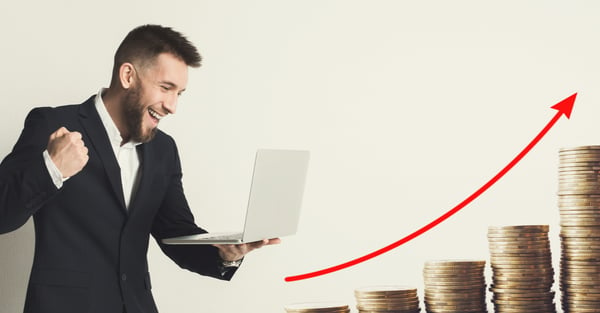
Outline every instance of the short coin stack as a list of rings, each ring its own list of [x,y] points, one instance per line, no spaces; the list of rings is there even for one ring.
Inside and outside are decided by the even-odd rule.
[[[426,261],[423,273],[425,286],[424,294],[425,298],[425,308],[428,313],[476,312],[481,313],[487,312],[486,299],[486,286],[484,273],[485,261],[453,260],[447,260],[443,261]]]
[[[371,287],[363,287],[355,290],[355,295],[357,303],[357,308],[360,313],[420,313],[419,302],[416,288],[397,286],[373,286]]]
[[[341,303],[319,302],[313,303],[299,303],[286,305],[284,308],[287,313],[350,313],[350,309],[348,305]]]
[[[493,294],[492,300],[496,313],[556,313],[556,308],[552,286],[554,282],[554,275],[548,233],[549,225],[522,225],[520,226],[510,226],[498,227],[492,226],[488,228],[488,239],[491,256],[492,278],[493,284],[489,287]]]
[[[558,202],[560,213],[560,221],[561,229],[560,234],[562,251],[561,262],[560,286],[562,293],[562,305],[564,313],[585,313],[600,312],[600,146],[579,146],[581,147],[565,148],[559,150],[559,179]]]

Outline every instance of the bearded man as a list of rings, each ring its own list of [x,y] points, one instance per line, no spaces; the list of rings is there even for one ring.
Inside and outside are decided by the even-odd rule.
[[[106,313],[110,312],[153,313],[158,312],[152,296],[147,254],[150,235],[155,238],[163,252],[181,267],[200,274],[224,280],[231,279],[244,256],[253,249],[280,242],[277,238],[248,244],[212,246],[208,245],[170,246],[160,243],[165,238],[207,232],[196,225],[183,191],[181,166],[176,145],[172,138],[157,128],[162,119],[176,112],[178,98],[187,88],[188,67],[200,67],[201,58],[196,48],[181,33],[159,25],[145,25],[136,28],[129,33],[116,51],[110,86],[80,104],[33,109],[26,118],[24,128],[12,151],[0,164],[0,233],[13,232],[33,216],[35,228],[35,251],[24,311],[30,313]]]

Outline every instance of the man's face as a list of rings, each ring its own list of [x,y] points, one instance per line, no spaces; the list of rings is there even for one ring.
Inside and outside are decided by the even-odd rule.
[[[136,83],[128,90],[122,105],[125,121],[129,134],[129,139],[138,142],[148,142],[153,138],[160,120],[167,115],[175,113],[179,95],[184,91],[187,84],[187,65],[181,60],[170,54],[164,53],[157,57],[154,63],[143,68],[136,68]]]

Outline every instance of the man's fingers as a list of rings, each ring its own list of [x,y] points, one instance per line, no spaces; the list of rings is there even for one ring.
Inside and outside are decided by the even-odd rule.
[[[72,140],[81,140],[82,138],[82,134],[76,131],[73,132],[70,132],[69,135],[69,137],[70,135]]]
[[[65,127],[61,127],[55,131],[50,135],[50,139],[52,140],[62,136],[67,133],[69,133],[69,132]]]
[[[67,128],[63,126],[64,127],[61,127],[57,130],[56,130],[54,134],[57,136],[55,137],[60,137],[64,135],[69,133],[68,129]]]
[[[64,177],[70,177],[82,170],[89,160],[88,152],[88,148],[86,147],[81,133],[76,131],[71,132],[65,127],[59,127],[50,137],[47,148],[49,154],[53,162]]]

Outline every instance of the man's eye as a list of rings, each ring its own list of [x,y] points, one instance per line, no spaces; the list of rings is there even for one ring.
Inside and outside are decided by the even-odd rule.
[[[163,86],[165,85],[161,86],[161,88],[165,91],[169,91],[170,89],[170,87],[168,86]]]

